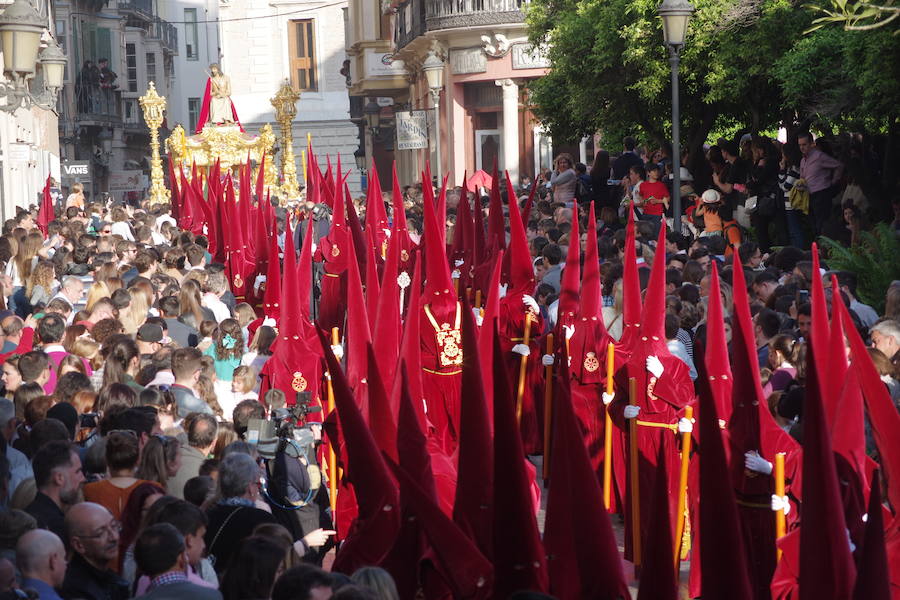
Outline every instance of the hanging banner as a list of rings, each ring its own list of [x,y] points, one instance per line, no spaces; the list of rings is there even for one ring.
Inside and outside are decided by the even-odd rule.
[[[397,150],[408,150],[423,149],[428,147],[428,133],[426,111],[400,111],[395,114],[396,128]]]

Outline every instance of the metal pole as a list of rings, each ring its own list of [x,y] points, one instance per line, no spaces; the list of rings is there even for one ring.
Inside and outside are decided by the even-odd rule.
[[[442,186],[442,168],[441,145],[441,139],[440,135],[441,131],[440,118],[440,112],[439,108],[440,104],[440,89],[435,90],[431,90],[435,114],[434,123],[435,121],[436,144],[436,168],[435,172],[437,177],[437,187]]]
[[[676,45],[669,45],[671,72],[672,102],[672,142],[673,176],[672,198],[673,202],[673,231],[682,234],[682,212],[680,190],[681,185],[680,170],[680,156],[681,152],[680,135],[679,75],[679,55],[680,47]]]

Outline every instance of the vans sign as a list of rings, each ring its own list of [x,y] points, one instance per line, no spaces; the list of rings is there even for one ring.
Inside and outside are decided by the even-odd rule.
[[[89,161],[66,161],[61,164],[62,171],[63,184],[70,185],[77,182],[86,183],[91,181],[91,166]]]

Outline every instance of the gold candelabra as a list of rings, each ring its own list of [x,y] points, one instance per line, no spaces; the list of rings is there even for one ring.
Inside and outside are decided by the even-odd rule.
[[[169,202],[171,192],[165,187],[162,163],[160,155],[159,129],[162,124],[166,107],[166,99],[156,92],[154,83],[150,82],[146,94],[138,99],[143,112],[145,121],[150,131],[151,163],[151,185],[149,193],[150,206]]]
[[[295,159],[292,144],[292,122],[297,112],[296,104],[300,97],[299,93],[293,90],[289,82],[285,81],[274,97],[270,101],[275,110],[275,117],[281,128],[281,147],[280,164],[282,175],[282,184],[279,190],[282,200],[298,199],[300,195]]]

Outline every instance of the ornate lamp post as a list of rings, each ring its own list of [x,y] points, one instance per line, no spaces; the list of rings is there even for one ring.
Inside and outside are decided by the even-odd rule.
[[[680,169],[681,152],[680,135],[679,71],[680,51],[684,44],[689,21],[694,9],[692,5],[686,0],[664,0],[658,10],[662,23],[664,42],[669,51],[671,70],[672,104],[672,147],[673,169],[673,229],[680,234],[682,230],[682,213],[680,189],[681,184]]]
[[[154,83],[150,82],[146,94],[138,99],[143,112],[145,121],[150,131],[151,163],[151,183],[149,198],[151,206],[157,204],[169,202],[170,192],[165,186],[162,164],[160,154],[159,129],[163,121],[166,107],[166,99],[156,92]]]
[[[440,99],[440,93],[443,87],[444,61],[432,50],[428,55],[422,66],[432,98],[434,109],[434,116],[436,139],[436,171],[438,187],[442,182],[442,174],[440,110],[439,111]]]
[[[280,163],[283,181],[279,191],[283,200],[299,198],[300,194],[295,161],[292,144],[292,122],[297,112],[296,104],[300,97],[299,93],[294,91],[289,82],[285,81],[274,97],[270,101],[275,110],[275,117],[281,128],[281,152]]]
[[[3,54],[3,73],[10,83],[0,82],[0,97],[7,97],[7,104],[0,107],[4,112],[14,112],[21,107],[37,106],[47,110],[55,110],[56,101],[63,82],[63,74],[67,59],[56,42],[51,39],[46,47],[40,51],[41,38],[47,26],[46,18],[42,17],[27,0],[15,0],[0,13],[0,48]],[[43,90],[32,92],[29,88],[28,81],[33,80],[38,63],[42,68]]]

